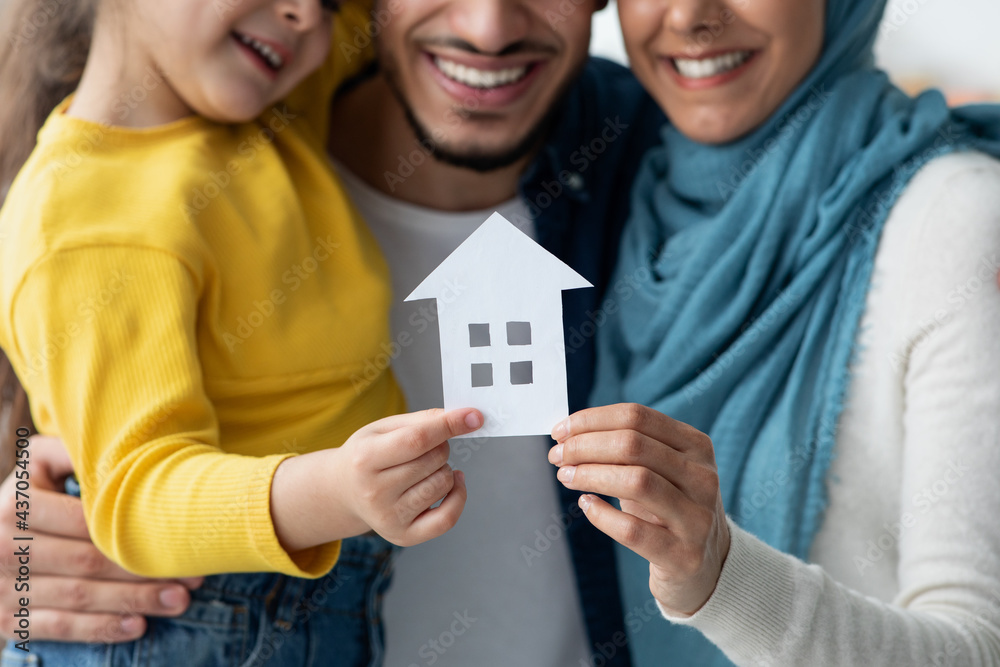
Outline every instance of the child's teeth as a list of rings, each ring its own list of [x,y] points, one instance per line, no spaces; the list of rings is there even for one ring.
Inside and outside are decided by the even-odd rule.
[[[744,63],[752,55],[752,51],[736,51],[712,58],[698,59],[674,58],[674,63],[679,73],[686,78],[701,79],[719,75],[737,68]]]
[[[255,50],[275,69],[280,69],[283,65],[283,59],[274,49],[254,38],[240,34],[239,36],[241,41]]]
[[[281,63],[281,58],[272,48],[265,44],[261,44],[259,49],[272,65],[272,66],[279,67]]]
[[[521,79],[529,71],[527,66],[518,67],[499,70],[481,70],[436,57],[435,64],[448,78],[474,88],[489,89],[511,84]]]

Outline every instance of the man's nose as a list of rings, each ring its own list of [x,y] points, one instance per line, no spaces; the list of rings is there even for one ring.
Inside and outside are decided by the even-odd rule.
[[[449,21],[454,36],[474,46],[478,51],[488,54],[498,54],[511,45],[527,38],[531,29],[531,14],[525,10],[523,0],[456,0],[451,3]]]

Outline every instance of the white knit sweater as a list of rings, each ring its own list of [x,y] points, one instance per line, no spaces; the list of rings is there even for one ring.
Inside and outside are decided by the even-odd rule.
[[[738,665],[1000,666],[1000,294],[995,283],[1000,264],[1000,163],[980,154],[967,153],[935,159],[919,172],[890,214],[879,249],[860,338],[862,352],[854,368],[829,478],[829,505],[808,564],[776,551],[730,523],[733,543],[715,592],[703,608],[690,618],[666,618],[699,629]]]

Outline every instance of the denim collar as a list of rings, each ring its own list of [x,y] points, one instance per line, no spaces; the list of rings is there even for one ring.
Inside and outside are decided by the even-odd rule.
[[[584,137],[584,130],[587,125],[583,120],[595,110],[588,108],[589,97],[584,94],[585,80],[581,77],[571,88],[560,104],[558,111],[553,118],[547,139],[531,164],[520,179],[519,190],[523,193],[539,183],[546,181],[558,181],[561,173],[565,186],[565,194],[569,199],[582,203],[589,202],[591,185],[588,173],[581,173],[569,162],[573,153],[583,147],[588,138]]]

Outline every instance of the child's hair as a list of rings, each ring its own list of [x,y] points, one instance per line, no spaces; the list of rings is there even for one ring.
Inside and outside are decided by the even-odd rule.
[[[78,86],[89,51],[97,0],[0,0],[5,6],[0,16],[0,84],[4,103],[0,105],[0,206],[13,179],[35,146],[37,133],[52,110]],[[0,352],[0,475],[5,477],[12,468],[16,429],[24,427],[34,432],[26,395],[4,353]]]
[[[14,177],[34,147],[37,133],[52,110],[78,86],[89,51],[97,0],[5,0],[6,9],[0,17],[0,86],[5,102],[0,108],[0,203]]]

